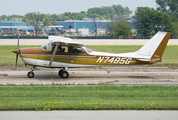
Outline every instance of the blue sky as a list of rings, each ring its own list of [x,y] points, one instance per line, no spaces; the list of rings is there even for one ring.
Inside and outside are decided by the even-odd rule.
[[[128,6],[130,10],[135,11],[137,7],[149,7],[156,8],[156,0],[1,0],[0,3],[0,15],[4,15],[2,14],[9,15],[15,14],[20,15],[25,15],[26,13],[33,12],[38,12],[46,14],[48,13],[53,14],[60,14],[66,12],[74,12],[87,11],[88,8],[98,7],[105,6],[111,6],[115,4],[116,5],[120,4],[121,5],[124,7]]]

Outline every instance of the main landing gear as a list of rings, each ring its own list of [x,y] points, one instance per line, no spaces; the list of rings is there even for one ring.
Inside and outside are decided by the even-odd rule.
[[[67,79],[69,77],[69,73],[64,69],[60,69],[62,70],[59,70],[58,75],[62,78]],[[35,67],[33,67],[32,66],[31,71],[28,72],[27,75],[29,78],[33,78],[34,76],[35,75],[33,71],[34,71]]]
[[[66,71],[62,69],[60,71],[59,69],[58,75],[62,78],[67,79],[69,77],[69,73]]]

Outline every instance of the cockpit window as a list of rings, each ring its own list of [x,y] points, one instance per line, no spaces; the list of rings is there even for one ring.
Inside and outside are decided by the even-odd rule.
[[[68,46],[58,46],[57,54],[58,53],[68,53],[69,51]]]
[[[72,49],[72,53],[75,54],[84,54],[85,52],[86,51],[82,48],[79,48],[75,47],[73,48]]]
[[[93,50],[88,49],[90,48],[85,47],[86,51],[89,53],[93,52],[91,51]]]
[[[52,50],[52,44],[50,42],[46,42],[48,43],[45,43],[42,47],[43,50],[50,51]]]

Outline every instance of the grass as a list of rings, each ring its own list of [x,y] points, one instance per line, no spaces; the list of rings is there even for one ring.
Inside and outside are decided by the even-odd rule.
[[[141,45],[89,45],[85,46],[95,51],[107,52],[114,53],[121,53],[132,52],[136,51],[142,47]],[[16,55],[10,51],[17,49],[16,48],[16,45],[0,45],[0,66],[14,66],[16,61],[15,59]],[[162,58],[162,62],[160,63],[155,64],[157,65],[178,65],[178,45],[168,45],[166,48]],[[39,46],[34,46],[20,45],[20,48],[35,47],[41,47]],[[24,64],[19,58],[18,63],[18,65],[24,65]]]
[[[178,86],[129,86],[131,87],[125,86],[76,86],[72,87],[60,86],[45,86],[41,87],[0,87],[0,110],[178,110]]]
[[[16,54],[13,53],[12,50],[16,50],[17,48],[17,46],[15,45],[0,45],[0,66],[15,66],[16,60]],[[39,46],[25,45],[20,45],[19,48],[23,48],[34,47],[41,47]],[[18,58],[18,65],[24,65],[24,64],[20,58]]]

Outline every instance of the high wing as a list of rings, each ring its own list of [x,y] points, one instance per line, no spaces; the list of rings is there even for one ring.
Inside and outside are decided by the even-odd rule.
[[[48,38],[51,43],[58,45],[63,45],[77,47],[83,47],[84,46],[83,43],[77,42],[76,41],[69,38],[62,37],[58,36],[49,36],[49,38]]]
[[[78,47],[82,47],[85,45],[81,44],[83,43],[77,42],[69,38],[62,37],[58,36],[49,36],[49,38],[48,38],[51,44],[55,44],[55,47],[51,58],[48,66],[51,66],[53,60],[55,56],[58,46],[62,45],[67,46]]]

